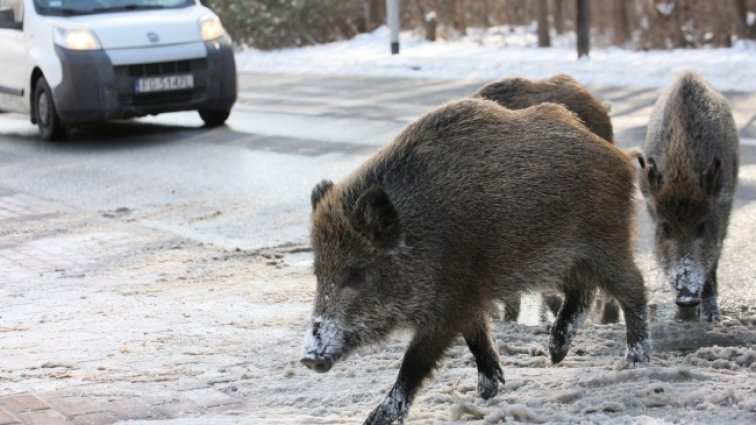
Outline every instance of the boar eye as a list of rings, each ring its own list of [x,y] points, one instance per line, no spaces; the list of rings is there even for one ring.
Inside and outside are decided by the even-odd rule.
[[[349,287],[355,287],[362,283],[365,278],[365,274],[364,269],[358,268],[351,268],[346,270],[344,280],[344,286]]]

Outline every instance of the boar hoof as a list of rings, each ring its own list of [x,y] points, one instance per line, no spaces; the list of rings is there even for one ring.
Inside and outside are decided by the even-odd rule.
[[[394,412],[389,412],[381,405],[376,408],[369,416],[366,420],[363,425],[403,425],[404,423],[403,417],[397,417]]]
[[[482,372],[478,372],[478,395],[485,400],[495,397],[498,393],[498,386],[499,382],[505,385],[505,380],[501,369],[497,367],[497,369],[493,373],[493,377]]]
[[[703,298],[702,303],[702,308],[701,312],[704,319],[710,322],[719,322],[721,319],[721,317],[716,297],[709,297],[707,298]]]
[[[557,348],[553,346],[550,346],[549,349],[550,356],[552,364],[557,364],[561,362],[566,356],[569,350],[569,346],[561,348]]]
[[[549,345],[549,351],[552,364],[557,364],[563,360],[569,351],[574,333],[570,334],[564,326],[560,326],[561,322],[557,320],[552,326],[550,334]]]
[[[310,358],[304,358],[300,360],[301,363],[310,369],[315,371],[319,373],[323,373],[327,372],[332,368],[333,364],[332,362]]]
[[[650,359],[650,350],[648,341],[642,341],[628,346],[627,348],[626,359],[628,363],[632,363],[634,365],[638,363],[647,363]]]
[[[365,421],[363,425],[402,425],[404,422],[404,417],[408,414],[409,406],[401,391],[397,391],[393,388],[387,398],[379,405],[374,409]]]

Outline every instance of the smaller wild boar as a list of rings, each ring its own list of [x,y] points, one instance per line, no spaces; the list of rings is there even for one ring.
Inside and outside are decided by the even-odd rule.
[[[339,184],[324,180],[312,190],[311,240],[317,284],[312,315],[305,337],[302,364],[321,373],[362,345],[379,342],[399,326],[415,331],[389,396],[368,416],[367,425],[401,423],[421,385],[458,335],[462,334],[478,366],[478,394],[487,399],[497,394],[503,374],[491,335],[490,312],[495,300],[504,300],[523,291],[559,287],[566,296],[551,331],[549,348],[553,362],[563,360],[598,286],[618,300],[626,316],[628,361],[645,362],[649,355],[645,292],[642,276],[633,259],[632,246],[635,171],[629,155],[590,132],[574,115],[558,104],[544,104],[515,112],[484,99],[468,99],[450,103],[426,114]]]
[[[739,143],[736,125],[726,99],[698,74],[689,71],[681,74],[662,94],[653,108],[643,149],[646,166],[640,185],[647,202],[647,208],[655,224],[655,253],[670,283],[677,293],[676,301],[679,306],[694,306],[702,302],[702,314],[708,320],[717,320],[719,316],[717,297],[717,269],[723,242],[726,235],[737,180],[739,164]]]
[[[609,107],[596,98],[586,87],[569,75],[562,74],[539,80],[532,80],[516,77],[502,79],[485,85],[478,90],[473,96],[494,101],[509,109],[523,109],[543,103],[555,103],[563,105],[569,110],[577,115],[590,130],[600,137],[610,142],[614,142],[613,128],[609,114]]]
[[[609,107],[596,98],[587,88],[571,76],[562,74],[539,80],[533,80],[517,77],[505,78],[485,85],[471,96],[494,101],[508,109],[523,109],[543,103],[554,103],[563,105],[569,110],[577,115],[590,130],[610,143],[614,143],[613,128],[609,114]],[[618,316],[618,306],[612,299],[602,294],[598,300],[601,304],[602,312],[601,324],[615,321]],[[505,307],[505,321],[517,322],[519,316],[521,301],[519,296],[513,296],[504,301]],[[557,311],[552,307],[560,305],[554,301],[560,301],[558,291],[548,291],[544,294],[544,301],[556,317]]]

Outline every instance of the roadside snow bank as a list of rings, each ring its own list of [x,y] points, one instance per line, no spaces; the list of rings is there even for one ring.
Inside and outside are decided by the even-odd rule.
[[[320,45],[271,51],[246,50],[237,54],[237,64],[240,71],[272,73],[350,75],[487,80],[515,76],[541,78],[560,73],[569,73],[585,84],[640,87],[660,87],[669,83],[674,75],[683,69],[695,69],[721,90],[734,91],[756,91],[756,43],[740,42],[731,48],[680,49],[666,51],[631,51],[618,48],[593,49],[589,60],[577,60],[573,34],[555,37],[552,48],[538,48],[534,27],[493,27],[486,30],[471,29],[468,35],[457,40],[426,41],[421,37],[408,31],[401,33],[401,55],[389,55],[388,28],[382,27],[373,32],[359,35],[350,40]]]

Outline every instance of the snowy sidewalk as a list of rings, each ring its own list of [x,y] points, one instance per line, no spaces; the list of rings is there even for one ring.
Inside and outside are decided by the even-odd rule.
[[[241,413],[254,409],[252,400],[234,395],[228,384],[257,374],[254,350],[264,330],[258,329],[257,320],[265,314],[260,307],[267,304],[263,289],[250,296],[250,283],[260,285],[274,277],[267,269],[280,270],[282,254],[229,252],[184,240],[128,222],[127,211],[104,211],[97,217],[88,216],[66,206],[43,201],[25,195],[15,194],[0,197],[0,273],[2,277],[0,317],[0,425],[109,424],[126,419],[159,419]],[[276,287],[285,286],[286,277],[276,276]],[[308,308],[302,295],[302,310]],[[297,320],[304,324],[304,313]]]
[[[0,271],[2,275],[0,321],[0,425],[127,424],[312,424],[320,423],[359,424],[390,387],[407,341],[407,334],[394,335],[385,345],[360,351],[327,374],[315,374],[297,364],[302,335],[308,317],[314,283],[310,269],[311,255],[305,248],[292,246],[261,252],[228,251],[178,238],[133,222],[127,210],[103,211],[97,216],[14,193],[0,198]],[[752,423],[756,410],[756,350],[740,346],[756,343],[754,311],[730,312],[724,324],[713,328],[700,322],[677,323],[664,315],[664,305],[651,305],[654,352],[650,366],[627,369],[623,361],[625,325],[586,325],[579,333],[566,360],[552,367],[545,356],[546,326],[511,325],[496,320],[496,338],[507,383],[496,398],[485,402],[475,397],[476,375],[473,359],[461,341],[452,348],[442,366],[419,395],[409,419],[409,424],[466,423],[494,423],[498,420],[544,423],[581,422],[588,423]]]

